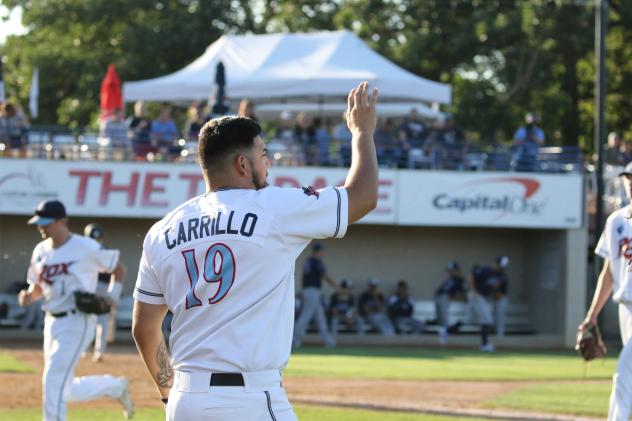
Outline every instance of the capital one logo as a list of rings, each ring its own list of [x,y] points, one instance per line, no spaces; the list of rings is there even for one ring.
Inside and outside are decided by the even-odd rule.
[[[452,192],[440,193],[434,196],[432,202],[434,208],[443,211],[457,211],[463,214],[474,212],[484,212],[495,213],[499,219],[509,215],[531,215],[536,216],[541,215],[546,201],[536,201],[533,196],[540,190],[540,182],[536,179],[520,177],[499,177],[464,183]],[[485,189],[486,185],[504,185],[505,188]]]

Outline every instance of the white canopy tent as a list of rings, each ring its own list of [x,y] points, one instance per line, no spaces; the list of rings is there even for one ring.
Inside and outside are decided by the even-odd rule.
[[[374,51],[353,33],[348,31],[336,31],[295,34],[284,34],[223,36],[208,47],[204,54],[182,69],[169,75],[147,80],[124,83],[123,94],[125,101],[145,100],[150,101],[187,101],[208,99],[213,90],[217,63],[222,60],[226,70],[226,93],[231,99],[248,98],[258,103],[313,99],[318,98],[327,101],[345,98],[349,90],[357,85],[359,81],[367,80],[379,88],[381,101],[404,102],[419,102],[449,104],[451,99],[451,86],[419,77],[399,67]]]

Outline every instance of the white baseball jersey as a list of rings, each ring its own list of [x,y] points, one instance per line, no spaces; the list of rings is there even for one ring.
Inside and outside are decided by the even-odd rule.
[[[294,318],[294,270],[296,258],[313,238],[342,237],[346,232],[348,220],[348,202],[346,189],[330,187],[321,190],[269,187],[260,190],[240,189],[222,190],[197,197],[181,205],[152,227],[146,236],[134,296],[136,300],[152,304],[166,304],[173,314],[170,342],[173,368],[181,371],[246,372],[282,369],[286,364],[290,355]]]
[[[595,250],[596,254],[610,261],[611,272],[613,279],[613,300],[616,302],[632,302],[632,281],[629,262],[632,258],[632,226],[629,217],[630,210],[629,206],[613,212],[607,219],[605,226]]]
[[[119,257],[119,250],[103,249],[98,242],[88,237],[72,234],[64,244],[57,248],[53,248],[52,239],[48,238],[35,246],[27,275],[27,283],[32,284],[39,284],[43,292],[43,310],[54,313],[67,311],[75,308],[74,291],[80,290],[94,293],[96,289],[98,272],[112,272],[116,267]]]

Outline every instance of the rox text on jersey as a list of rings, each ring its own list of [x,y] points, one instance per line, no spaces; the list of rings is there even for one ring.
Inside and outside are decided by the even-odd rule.
[[[247,213],[244,215],[237,215],[236,212],[231,210],[226,214],[219,212],[213,217],[204,215],[179,222],[176,233],[176,227],[171,227],[164,231],[165,243],[168,249],[172,249],[177,246],[190,241],[212,236],[225,235],[240,235],[246,237],[251,237],[254,233],[258,219],[257,215],[253,213]]]
[[[43,265],[41,269],[40,276],[40,280],[46,283],[51,284],[53,283],[53,278],[62,275],[68,275],[70,266],[75,263],[73,260],[69,262],[65,262],[49,265]]]

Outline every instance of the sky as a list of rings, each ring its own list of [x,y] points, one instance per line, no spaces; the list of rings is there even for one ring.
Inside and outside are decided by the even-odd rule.
[[[0,44],[4,44],[6,40],[7,36],[17,34],[22,34],[26,32],[26,28],[21,24],[22,14],[22,9],[19,7],[14,9],[12,13],[9,14],[9,10],[4,6],[0,6],[0,28]],[[9,15],[9,20],[4,22],[4,19]]]

